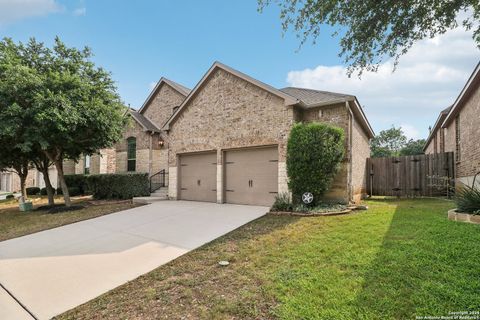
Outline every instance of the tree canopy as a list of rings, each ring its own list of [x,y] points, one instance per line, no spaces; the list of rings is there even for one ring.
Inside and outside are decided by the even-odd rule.
[[[416,41],[426,38],[432,38],[458,26],[459,21],[466,30],[472,29],[474,41],[480,48],[480,2],[475,0],[437,1],[413,0],[369,0],[359,1],[325,0],[258,0],[260,12],[273,2],[280,6],[280,17],[284,33],[291,28],[295,31],[302,44],[311,39],[315,42],[326,25],[337,28],[333,36],[341,35],[340,45],[341,49],[339,54],[349,66],[349,75],[356,70],[361,74],[363,70],[376,71],[380,63],[387,58],[393,58],[396,65],[400,56],[406,53]]]
[[[103,148],[111,147],[121,136],[125,121],[125,108],[116,92],[116,88],[110,74],[102,68],[96,67],[91,60],[92,55],[89,48],[79,49],[67,47],[57,36],[52,49],[32,38],[28,43],[15,43],[7,37],[0,44],[0,117],[2,117],[2,125],[0,129],[0,140],[13,132],[21,132],[21,137],[10,141],[23,150],[29,152],[37,150],[42,153],[54,164],[57,169],[66,204],[70,203],[68,189],[63,178],[63,159],[71,159],[77,161],[82,154],[92,154]]]
[[[400,127],[397,128],[393,126],[392,128],[380,131],[371,141],[371,157],[383,157],[402,156],[423,154],[423,147],[425,144],[425,139],[420,139],[416,140],[412,139],[408,140]]]

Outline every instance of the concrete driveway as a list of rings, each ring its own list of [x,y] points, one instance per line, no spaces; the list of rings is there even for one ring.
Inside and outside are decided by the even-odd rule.
[[[61,227],[6,241],[0,243],[0,319],[33,319],[27,310],[38,319],[48,319],[85,302],[180,256],[265,214],[269,208],[264,207],[181,201],[162,201],[148,205]]]

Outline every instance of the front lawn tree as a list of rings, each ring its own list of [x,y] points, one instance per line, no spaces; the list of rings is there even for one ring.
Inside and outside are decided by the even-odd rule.
[[[32,101],[15,101],[15,105],[20,108],[24,118],[29,121],[21,123],[27,139],[26,144],[33,150],[37,147],[56,168],[58,173],[58,180],[64,196],[66,207],[71,205],[68,188],[65,182],[63,168],[63,160],[68,159],[78,161],[82,154],[92,154],[103,148],[111,147],[120,139],[125,122],[125,108],[116,92],[116,88],[110,74],[103,69],[95,66],[91,59],[91,51],[87,47],[81,50],[67,47],[57,36],[52,49],[32,39],[26,44],[20,43],[16,44],[10,39],[4,39],[0,46],[0,56],[3,60],[19,69],[26,70],[34,76],[37,81],[34,92]]]
[[[306,192],[311,192],[314,197],[314,204],[318,204],[321,198],[329,188],[331,183],[339,169],[344,156],[345,148],[345,139],[343,129],[326,124],[320,123],[311,123],[307,124],[300,123],[293,125],[287,144],[287,159],[286,159],[289,189],[292,193],[294,203],[300,203],[302,194]]]
[[[349,74],[355,71],[376,71],[383,60],[390,58],[397,64],[400,56],[406,53],[416,41],[428,38],[432,38],[458,26],[459,20],[465,30],[473,29],[473,39],[480,48],[480,6],[478,0],[434,1],[416,0],[369,0],[361,1],[325,0],[258,0],[260,11],[272,3],[276,3],[280,8],[280,17],[284,32],[292,28],[303,45],[308,39],[316,40],[327,26],[337,28],[332,35],[340,35],[340,55],[349,66]]]

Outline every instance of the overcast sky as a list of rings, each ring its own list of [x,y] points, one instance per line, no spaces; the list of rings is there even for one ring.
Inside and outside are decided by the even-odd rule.
[[[141,105],[158,79],[163,76],[190,87],[195,85],[213,62],[218,60],[275,87],[296,86],[357,95],[376,133],[393,125],[400,126],[410,138],[426,137],[440,110],[453,103],[480,58],[480,50],[476,48],[470,33],[457,29],[437,38],[418,42],[406,56],[402,57],[396,71],[392,73],[392,61],[386,61],[377,73],[365,73],[361,79],[344,75],[346,68],[339,57],[339,39],[330,37],[331,29],[327,27],[316,45],[307,44],[298,50],[298,39],[289,32],[283,38],[277,8],[271,7],[261,14],[257,12],[256,0],[232,1],[213,0],[197,1],[124,1],[104,0],[100,1],[26,0],[0,0],[0,35],[22,42],[34,37],[51,45],[56,34],[69,45],[79,47],[88,46],[93,49],[95,62],[111,71],[124,101],[137,109]]]

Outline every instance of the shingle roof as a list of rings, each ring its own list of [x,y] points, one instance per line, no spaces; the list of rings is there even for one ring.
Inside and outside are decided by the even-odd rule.
[[[165,82],[166,82],[171,85],[171,86],[175,88],[186,96],[190,93],[191,89],[188,88],[174,81],[164,78]]]
[[[307,107],[311,107],[316,106],[323,104],[339,102],[354,99],[354,96],[345,94],[310,89],[293,87],[287,87],[279,90],[290,95],[302,101]]]
[[[160,129],[147,118],[138,112],[132,109],[131,108],[129,112],[132,116],[145,130],[155,132],[160,132]]]

